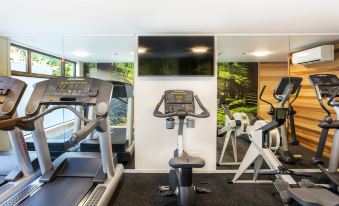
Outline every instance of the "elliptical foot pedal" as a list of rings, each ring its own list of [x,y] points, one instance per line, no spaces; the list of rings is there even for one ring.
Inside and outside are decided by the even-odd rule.
[[[169,196],[174,196],[175,193],[174,192],[169,186],[159,186],[159,189],[160,195],[164,197]]]
[[[211,193],[211,190],[207,188],[196,186],[194,188],[195,192],[199,193],[200,194],[206,194]]]
[[[295,139],[296,140],[292,140],[288,143],[291,145],[299,145],[299,141]]]
[[[314,183],[307,179],[301,179],[300,183],[299,181],[298,184],[301,188],[316,188],[316,185]]]
[[[279,193],[283,203],[287,204],[291,202],[291,199],[288,193],[288,188],[290,188],[290,185],[288,183],[281,179],[277,179],[274,183],[274,185],[276,189]]]

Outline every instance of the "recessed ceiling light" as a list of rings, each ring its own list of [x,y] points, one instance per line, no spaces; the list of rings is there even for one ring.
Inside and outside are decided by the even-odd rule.
[[[264,50],[260,51],[256,51],[250,54],[258,57],[262,57],[270,55],[272,52],[271,51],[267,51]]]
[[[78,51],[74,51],[71,53],[75,56],[80,57],[86,57],[92,54],[89,53],[89,52],[81,50],[76,50]]]
[[[208,49],[207,47],[194,47],[190,50],[192,50],[192,52],[197,53],[205,53],[209,50]]]
[[[141,47],[138,48],[138,53],[143,54],[141,53],[146,53],[147,52],[147,48]]]

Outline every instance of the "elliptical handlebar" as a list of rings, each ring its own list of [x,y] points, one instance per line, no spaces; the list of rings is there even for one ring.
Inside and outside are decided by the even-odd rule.
[[[320,87],[316,84],[314,85],[317,98],[318,101],[323,110],[326,112],[328,117],[332,116],[331,115],[331,113],[326,107],[323,103],[321,94],[319,88]],[[329,102],[328,103],[329,105]]]
[[[288,104],[291,105],[292,105],[294,101],[298,98],[302,85],[301,85],[297,88],[294,99]]]
[[[263,99],[262,96],[266,88],[266,86],[265,84],[262,88],[261,93],[260,91],[259,99],[264,102],[270,105],[271,107],[271,108],[275,109],[275,108],[272,103],[268,102],[268,101]]]
[[[230,111],[226,104],[222,104],[222,109],[223,107],[224,112],[229,118],[230,120],[234,120],[235,119],[231,112]]]

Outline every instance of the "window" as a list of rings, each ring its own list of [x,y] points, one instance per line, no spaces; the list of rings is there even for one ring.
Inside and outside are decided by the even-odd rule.
[[[27,49],[24,48],[11,45],[10,50],[10,56],[11,70],[16,71],[25,72],[27,71],[28,59],[28,53]]]
[[[61,76],[61,59],[50,56],[35,52],[32,52],[31,55],[31,71],[32,73],[49,75],[56,76]]]
[[[75,76],[76,70],[76,63],[67,59],[62,59],[61,57],[57,57],[52,55],[14,44],[11,44],[10,51],[10,58],[12,75],[28,76],[35,77],[45,78],[49,78],[53,76],[62,76],[71,77]]]
[[[75,70],[76,64],[77,63],[66,60],[65,63],[65,76],[67,77],[71,77],[75,75]]]

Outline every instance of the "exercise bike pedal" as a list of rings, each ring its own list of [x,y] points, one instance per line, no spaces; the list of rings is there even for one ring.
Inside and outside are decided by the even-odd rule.
[[[174,191],[169,188],[171,187],[167,186],[159,186],[159,191],[161,196],[174,196]]]
[[[211,190],[207,188],[195,186],[194,188],[195,192],[199,193],[200,194],[206,194],[211,193]]]

